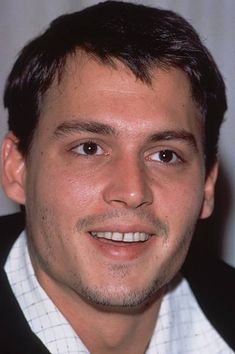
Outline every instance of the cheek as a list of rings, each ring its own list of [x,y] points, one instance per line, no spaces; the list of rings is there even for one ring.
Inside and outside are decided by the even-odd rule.
[[[31,191],[30,193],[34,195],[34,199],[41,205],[45,204],[53,208],[55,212],[66,213],[74,211],[77,215],[77,211],[82,212],[83,208],[89,208],[95,201],[100,193],[100,187],[98,183],[96,184],[94,180],[94,176],[90,176],[84,175],[78,171],[72,171],[71,168],[63,168],[56,166],[53,168],[50,166],[45,166],[41,168],[39,173],[36,173],[31,179]]]
[[[182,227],[194,224],[197,220],[200,214],[201,209],[203,201],[203,183],[202,178],[192,179],[192,174],[190,178],[181,176],[181,178],[173,183],[170,180],[168,183],[164,183],[160,189],[159,193],[156,193],[156,207],[162,215],[164,217],[168,220],[169,224],[180,225]]]

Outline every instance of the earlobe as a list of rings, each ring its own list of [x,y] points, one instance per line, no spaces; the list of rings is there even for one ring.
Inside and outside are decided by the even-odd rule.
[[[218,174],[218,162],[215,162],[215,163],[210,170],[207,176],[205,181],[204,192],[204,197],[200,218],[202,219],[207,218],[212,214],[214,207],[214,202],[215,186]]]
[[[8,132],[3,141],[2,148],[1,157],[2,161],[1,166],[1,181],[3,189],[8,197],[14,201],[20,204],[24,204],[25,202],[24,179],[25,181],[25,160],[23,156],[18,149],[18,140],[12,132]]]

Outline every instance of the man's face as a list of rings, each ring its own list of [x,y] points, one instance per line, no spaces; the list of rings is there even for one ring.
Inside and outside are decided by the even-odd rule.
[[[56,82],[46,96],[30,154],[25,167],[25,196],[31,257],[39,279],[55,282],[65,289],[69,289],[88,301],[116,306],[134,306],[143,302],[153,293],[169,281],[178,270],[185,258],[197,218],[209,215],[210,211],[205,205],[206,189],[204,163],[202,140],[202,126],[197,108],[191,97],[189,82],[181,71],[174,69],[168,71],[153,69],[152,85],[147,85],[136,79],[130,71],[117,62],[117,69],[106,66],[87,58],[73,58],[68,62],[65,73],[58,87]]]

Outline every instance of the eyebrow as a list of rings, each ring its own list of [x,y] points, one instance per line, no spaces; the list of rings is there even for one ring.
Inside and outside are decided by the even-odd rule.
[[[69,135],[75,133],[87,132],[104,135],[106,136],[111,135],[117,136],[118,134],[116,130],[110,125],[95,121],[86,121],[70,120],[72,121],[67,121],[60,124],[55,130],[53,135],[58,138]],[[153,134],[147,139],[147,142],[152,143],[163,141],[179,140],[185,142],[189,145],[192,146],[195,151],[198,151],[198,148],[196,140],[193,134],[187,131],[182,129],[183,130],[170,130],[160,131]]]
[[[109,135],[117,135],[117,133],[114,128],[109,125],[94,121],[90,122],[83,122],[76,120],[70,120],[72,121],[68,121],[64,122],[57,127],[54,132],[54,136],[57,138],[69,135],[75,133],[88,132],[96,134]]]
[[[168,141],[175,140],[182,141],[186,143],[191,146],[196,151],[198,151],[198,146],[194,135],[185,130],[176,130],[178,131],[172,130],[169,130],[165,131],[159,132],[152,134],[148,140],[151,143],[162,141]]]

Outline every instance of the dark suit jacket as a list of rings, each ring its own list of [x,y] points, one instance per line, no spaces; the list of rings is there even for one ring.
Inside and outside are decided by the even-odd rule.
[[[182,270],[184,276],[188,281],[203,311],[212,324],[228,344],[235,350],[235,269],[229,266],[224,262],[209,255],[204,255],[195,245],[190,251]],[[49,353],[38,338],[31,330],[12,292],[5,273],[3,267],[9,252],[16,238],[25,227],[24,216],[21,212],[13,215],[0,217],[0,354],[26,354]]]

